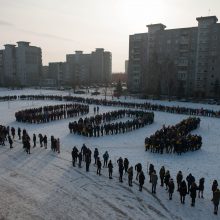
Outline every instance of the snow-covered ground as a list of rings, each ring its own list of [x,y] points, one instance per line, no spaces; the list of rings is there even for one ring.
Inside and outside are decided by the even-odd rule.
[[[13,149],[10,150],[8,145],[4,147],[0,146],[0,219],[127,219],[220,219],[213,215],[213,205],[211,201],[211,184],[215,178],[219,181],[220,171],[220,119],[201,117],[200,128],[191,133],[202,135],[203,143],[201,150],[181,155],[153,154],[144,151],[144,139],[162,127],[163,124],[168,125],[175,124],[188,117],[187,115],[179,115],[160,112],[155,112],[155,123],[135,131],[117,135],[91,138],[70,134],[68,128],[68,122],[79,118],[66,119],[45,124],[27,124],[15,122],[14,112],[22,109],[56,104],[62,102],[50,101],[12,101],[8,102],[0,102],[0,124],[23,128],[27,129],[29,135],[41,133],[48,136],[53,135],[61,139],[61,154],[57,155],[48,149],[36,148],[31,150],[31,156],[24,153],[20,142],[16,137]],[[204,199],[197,199],[195,208],[190,207],[190,199],[188,195],[185,206],[180,203],[179,194],[175,191],[173,200],[169,202],[167,193],[158,183],[156,196],[151,194],[151,187],[147,173],[147,167],[148,163],[153,163],[158,173],[162,165],[171,172],[171,176],[175,179],[177,172],[181,169],[185,178],[190,172],[195,176],[198,184],[198,179],[205,176],[205,186]],[[82,168],[73,168],[71,164],[71,151],[73,146],[81,147],[83,142],[93,150],[97,147],[101,155],[107,150],[114,164],[114,180],[108,180],[107,168],[103,168],[101,177],[96,175],[96,169],[92,164],[90,173],[86,173],[84,163]],[[127,183],[127,175],[124,176],[124,183],[118,183],[118,172],[116,160],[120,157],[127,157],[133,166],[138,162],[142,163],[146,178],[144,192],[139,192],[136,183],[131,189]],[[56,94],[69,95],[69,92],[45,90],[14,90],[10,91],[1,89],[0,96],[9,95],[34,94]],[[149,101],[166,105],[189,106],[193,108],[205,108],[219,110],[220,106],[160,101]],[[119,108],[100,106],[100,113],[114,110]],[[143,102],[148,100],[136,100],[128,98],[121,101]],[[93,105],[90,105],[90,112],[87,116],[93,115]]]

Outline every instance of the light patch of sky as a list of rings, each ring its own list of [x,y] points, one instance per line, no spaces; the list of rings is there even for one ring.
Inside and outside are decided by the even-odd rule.
[[[0,0],[0,29],[1,33],[0,46],[2,46],[6,43],[14,43],[20,40],[25,40],[29,41],[34,45],[42,47],[43,56],[43,63],[59,61],[64,61],[66,54],[72,53],[76,50],[83,50],[85,53],[93,51],[95,48],[102,47],[112,52],[113,60],[113,72],[124,71],[124,62],[128,57],[129,36],[130,34],[147,32],[146,24],[161,23],[166,25],[168,29],[175,28],[193,26],[197,26],[196,17],[200,16],[215,15],[220,17],[220,0],[156,0],[152,1],[146,0],[53,0]]]

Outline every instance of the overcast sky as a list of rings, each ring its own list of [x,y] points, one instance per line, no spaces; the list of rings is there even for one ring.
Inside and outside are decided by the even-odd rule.
[[[97,48],[103,48],[108,51],[112,52],[113,72],[119,72],[124,71],[124,62],[128,57],[129,43],[129,36],[130,34],[147,32],[146,24],[161,23],[166,25],[168,29],[193,26],[197,26],[196,17],[214,15],[220,18],[220,0],[124,0],[0,0],[0,48],[4,48],[3,45],[7,43],[15,43],[20,40],[25,41],[30,41],[32,45],[41,47],[43,56],[43,64],[46,65],[50,62],[65,61],[65,55],[69,53],[74,53],[75,50],[82,50],[86,53],[89,53]]]

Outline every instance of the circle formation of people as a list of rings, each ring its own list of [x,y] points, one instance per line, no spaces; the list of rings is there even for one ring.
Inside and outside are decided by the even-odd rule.
[[[75,103],[73,104],[67,104],[46,106],[38,108],[28,109],[22,110],[15,113],[16,121],[20,122],[37,123],[45,123],[57,120],[65,119],[67,118],[74,117],[87,114],[89,113],[89,106],[87,105]]]
[[[70,133],[72,133],[82,135],[89,137],[98,137],[106,135],[110,135],[123,133],[135,130],[141,128],[145,126],[153,123],[154,119],[154,114],[153,112],[149,112],[134,110],[115,110],[117,111],[107,112],[102,114],[98,114],[94,116],[84,118],[84,119],[80,118],[77,123],[77,121],[71,122],[69,123],[69,127]],[[122,121],[113,123],[110,121],[122,119],[126,117],[129,117],[134,119],[132,120],[128,120],[124,122],[123,123]],[[96,113],[96,108],[98,113],[99,111],[99,107],[94,107],[94,113]]]
[[[180,200],[181,204],[185,204],[185,199],[188,194],[191,198],[191,206],[195,207],[196,198],[203,198],[205,178],[201,176],[198,185],[194,176],[190,173],[184,178],[182,171],[178,172],[175,179],[171,176],[170,170],[166,170],[164,166],[161,167],[157,176],[157,173],[154,165],[150,164],[146,169],[149,177],[149,181],[151,185],[151,193],[156,194],[158,183],[160,179],[160,185],[163,189],[164,185],[167,192],[169,200],[174,200],[173,196],[176,187]],[[118,169],[118,182],[123,183],[126,179],[129,187],[133,187],[133,182],[139,186],[139,192],[143,191],[143,187],[147,178],[141,163],[138,163],[133,167],[127,158],[119,157],[116,162]],[[90,172],[90,166],[92,162],[92,150],[84,144],[79,151],[75,145],[73,148],[71,153],[72,159],[71,163],[74,168],[77,164],[81,169],[85,162],[85,168],[86,172]],[[110,158],[110,156],[107,151],[102,155],[103,163],[98,148],[95,148],[93,154],[94,160],[94,164],[96,168],[96,174],[101,177],[102,171],[105,167],[108,171],[108,176],[111,181],[114,178],[113,173],[113,169],[115,165]],[[5,141],[8,141],[12,150],[13,147],[13,141],[16,136],[16,129],[12,127],[0,125],[0,145],[5,146]],[[217,215],[220,198],[220,192],[217,179],[215,179],[212,184],[211,188],[212,194],[212,202],[214,206],[214,214]],[[24,150],[30,155],[31,139],[26,130],[18,128],[17,133],[19,140],[22,140]],[[185,124],[186,128],[181,133],[186,134],[197,126],[195,120],[199,121],[199,118],[190,118],[178,124]],[[60,153],[60,140],[51,135],[51,150]],[[47,135],[38,134],[40,147],[47,149]],[[37,137],[33,133],[33,148],[37,147],[36,142]],[[136,181],[133,180],[135,175],[136,177]],[[187,121],[191,119],[191,122]],[[186,126],[187,123],[190,126]],[[136,170],[136,175],[134,173]]]
[[[200,125],[200,118],[192,117],[188,117],[190,118],[185,119],[179,123],[174,126],[163,127],[162,129],[157,131],[152,135],[148,138],[147,136],[145,139],[145,147],[146,151],[149,151],[155,153],[159,153],[163,154],[165,150],[165,153],[176,153],[180,155],[185,152],[198,150],[201,148],[202,144],[202,137],[198,135],[192,135],[188,133],[195,129]]]

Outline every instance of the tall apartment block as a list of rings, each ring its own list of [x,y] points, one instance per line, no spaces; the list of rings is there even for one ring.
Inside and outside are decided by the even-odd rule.
[[[143,33],[130,35],[129,42],[129,56],[128,79],[128,89],[132,92],[150,94],[175,95],[180,92],[186,96],[216,97],[216,87],[220,91],[220,25],[216,16],[209,16],[207,17],[201,17],[197,18],[198,23],[198,27],[194,27],[175,29],[166,29],[166,26],[162,24],[155,24],[147,25],[148,29],[148,33]]]
[[[3,78],[4,82],[3,85],[7,85],[28,86],[39,85],[41,77],[42,60],[41,49],[41,48],[29,45],[29,42],[28,42],[21,41],[17,42],[18,46],[12,44],[8,44],[4,45],[6,47],[5,48],[2,53],[3,63]]]
[[[91,69],[90,82],[93,83],[106,83],[110,82],[111,78],[112,70],[112,56],[110,52],[106,51],[105,52],[103,48],[98,48],[93,52],[91,54]]]

